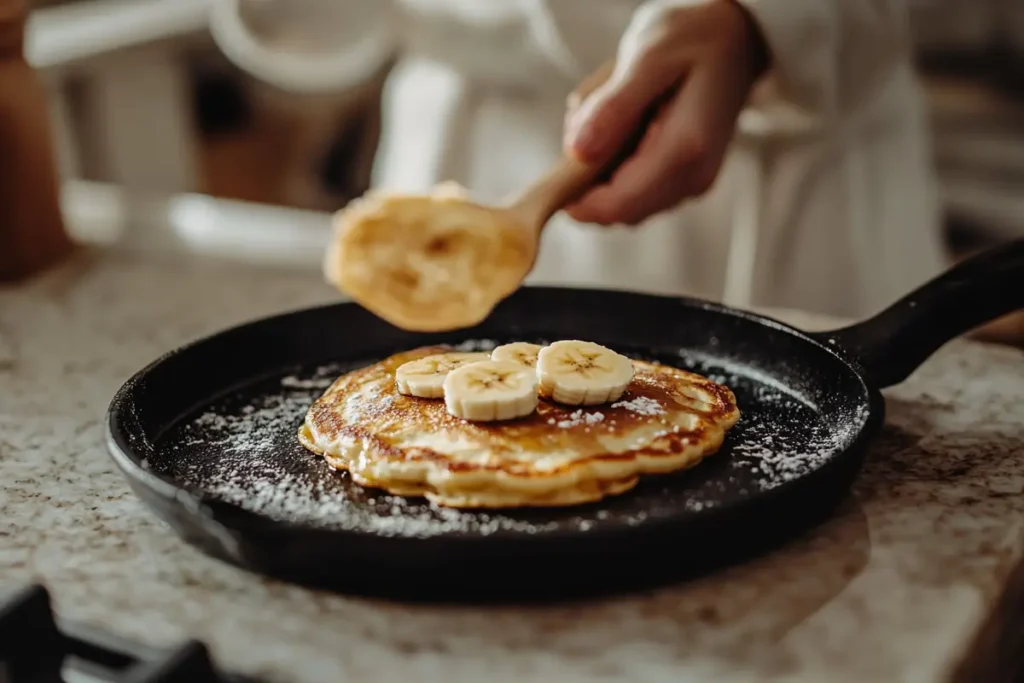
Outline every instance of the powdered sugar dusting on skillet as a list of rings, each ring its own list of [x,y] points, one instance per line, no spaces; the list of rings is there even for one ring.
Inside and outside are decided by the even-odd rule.
[[[295,434],[310,404],[347,368],[338,365],[318,367],[310,376],[293,373],[278,379],[279,392],[263,392],[257,400],[240,405],[219,405],[203,411],[182,428],[182,438],[173,438],[171,474],[177,481],[208,496],[284,522],[315,523],[318,527],[354,530],[388,536],[423,537],[449,533],[491,534],[497,531],[534,533],[542,532],[552,524],[486,513],[465,512],[433,506],[419,499],[407,499],[352,484],[343,473],[332,471],[323,460],[298,447]],[[281,452],[287,450],[298,466],[291,471],[281,466]],[[463,350],[486,350],[488,342],[461,345]],[[197,447],[204,457],[190,458],[189,451]],[[209,459],[209,449],[217,450],[216,460]]]
[[[743,456],[736,461],[756,475],[758,488],[769,489],[813,471],[822,465],[838,450],[845,449],[862,429],[868,417],[867,407],[863,406],[839,425],[816,422],[804,423],[798,431],[782,429],[771,413],[754,422],[748,423],[741,439],[732,444],[731,453]],[[749,368],[730,368],[727,363],[717,362],[723,368],[718,372],[708,369],[703,374],[713,381],[731,387],[738,386],[743,376],[754,376],[758,381],[755,392],[757,404],[764,405],[794,400],[792,396],[770,378],[758,375]],[[799,397],[800,401],[817,408],[807,397]],[[744,412],[744,402],[738,401],[741,412]]]
[[[732,447],[732,452],[746,457],[741,462],[757,474],[760,487],[766,489],[797,478],[820,467],[836,450],[844,448],[852,441],[867,419],[867,410],[863,409],[839,429],[825,427],[819,423],[808,425],[808,434],[802,434],[798,440],[786,433],[773,430],[770,424],[761,422],[749,428],[746,433],[748,438]]]
[[[610,525],[636,525],[651,517],[678,513],[681,496],[685,496],[685,508],[693,513],[720,504],[723,478],[734,491],[771,488],[821,465],[833,452],[849,443],[867,415],[851,416],[847,426],[837,432],[815,417],[807,402],[751,375],[750,371],[689,357],[671,362],[730,386],[737,393],[743,418],[729,434],[722,451],[689,472],[642,482],[637,491],[589,506],[551,510],[474,512],[437,508],[420,499],[408,499],[357,486],[298,445],[295,434],[309,406],[338,375],[372,361],[299,370],[243,388],[240,393],[217,400],[157,439],[160,459],[151,468],[204,495],[280,521],[391,536],[423,537],[452,534],[490,535],[495,533],[540,534],[565,530],[584,532]],[[456,347],[462,351],[487,351],[499,344],[492,340],[471,340]]]
[[[457,352],[490,352],[499,345],[499,342],[489,339],[480,339],[478,340],[469,340],[453,346],[453,350]]]

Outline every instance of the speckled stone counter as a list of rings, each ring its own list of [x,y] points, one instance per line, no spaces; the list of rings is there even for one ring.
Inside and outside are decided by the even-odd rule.
[[[849,500],[833,519],[806,537],[762,559],[697,581],[639,596],[549,609],[404,607],[313,592],[252,576],[201,555],[177,539],[134,498],[104,450],[101,417],[117,386],[139,367],[181,342],[243,320],[336,298],[312,273],[295,274],[193,261],[186,264],[107,253],[85,257],[24,287],[0,290],[0,588],[9,589],[34,579],[47,582],[63,615],[153,644],[169,644],[191,635],[210,643],[216,657],[231,668],[302,683],[396,680],[503,683],[507,681],[941,681],[954,676],[964,656],[973,665],[1006,669],[1004,636],[1024,630],[1024,619],[1012,620],[1013,605],[1000,602],[1024,561],[1024,358],[1019,351],[960,341],[946,347],[905,384],[888,393],[890,420]],[[797,325],[821,322],[796,316]]]

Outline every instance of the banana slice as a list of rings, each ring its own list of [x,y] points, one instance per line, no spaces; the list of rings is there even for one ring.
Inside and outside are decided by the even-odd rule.
[[[633,377],[634,369],[630,359],[606,347],[591,342],[568,340],[555,342],[539,351],[536,368],[541,396],[566,405],[594,405],[614,401],[621,397]]]
[[[481,352],[452,352],[431,355],[404,363],[395,370],[396,387],[401,394],[423,398],[442,398],[444,394],[444,381],[449,372],[466,364],[489,359],[489,354]]]
[[[526,342],[516,342],[499,346],[493,349],[491,355],[491,359],[497,361],[513,361],[532,368],[536,367],[538,353],[543,348],[539,345]]]
[[[526,416],[534,411],[538,404],[538,382],[536,374],[532,369],[516,362],[488,360],[464,365],[450,372],[444,380],[444,394],[447,411],[454,416],[471,421],[485,421],[508,420]]]

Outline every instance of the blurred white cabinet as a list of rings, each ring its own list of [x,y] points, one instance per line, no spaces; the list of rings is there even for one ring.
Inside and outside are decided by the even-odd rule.
[[[183,193],[197,188],[195,143],[185,65],[181,57],[182,42],[206,32],[210,0],[80,0],[76,2],[34,10],[27,25],[26,56],[48,83],[61,169],[64,178],[80,178],[84,168],[106,181],[129,188]]]

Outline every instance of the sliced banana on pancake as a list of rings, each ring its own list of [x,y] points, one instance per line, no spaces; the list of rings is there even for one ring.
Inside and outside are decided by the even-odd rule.
[[[582,504],[621,494],[634,486],[639,476],[667,474],[691,467],[720,449],[725,432],[740,418],[734,394],[726,387],[689,372],[664,365],[634,361],[635,375],[622,398],[596,410],[541,401],[537,410],[517,420],[473,422],[450,415],[445,401],[412,398],[398,394],[395,370],[412,360],[452,352],[451,348],[431,346],[403,352],[338,378],[310,408],[297,436],[305,448],[324,457],[332,467],[348,471],[355,484],[382,489],[399,496],[424,496],[437,505],[459,508],[547,507]],[[518,364],[516,370],[536,376],[535,371]],[[484,403],[486,396],[473,393],[473,403]],[[530,379],[520,395],[531,396]],[[447,376],[452,376],[474,366],[467,364]]]
[[[489,354],[481,352],[453,352],[431,355],[405,363],[395,370],[395,383],[400,394],[422,398],[435,399],[444,397],[444,381],[451,371],[467,364],[489,359]]]
[[[489,421],[508,420],[523,417],[535,411],[538,405],[538,379],[533,369],[513,361],[487,360],[464,365],[448,373],[443,384],[446,407],[450,414],[469,421]]]
[[[568,340],[556,342],[539,350],[536,368],[541,396],[566,405],[595,405],[614,401],[621,397],[634,376],[634,367],[630,359],[610,349],[592,342]]]
[[[509,361],[516,362],[531,368],[535,368],[537,363],[537,356],[542,347],[536,344],[525,342],[515,342],[495,347],[490,356],[492,360],[499,361]]]

